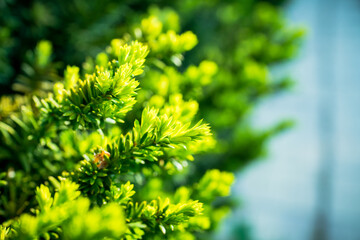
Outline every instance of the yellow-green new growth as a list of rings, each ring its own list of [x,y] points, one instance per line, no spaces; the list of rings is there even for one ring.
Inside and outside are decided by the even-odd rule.
[[[46,113],[46,117],[60,118],[65,124],[74,128],[82,127],[83,128],[101,128],[105,121],[112,122],[122,122],[126,113],[131,110],[136,101],[134,97],[139,83],[134,77],[140,75],[143,71],[143,65],[148,51],[147,47],[138,42],[134,42],[130,45],[114,45],[112,50],[117,59],[114,59],[105,66],[96,66],[95,71],[91,74],[86,74],[85,78],[81,80],[78,75],[78,69],[75,67],[68,67],[65,76],[65,85],[57,84],[55,87],[55,100],[51,95],[46,101],[35,98],[38,106]]]
[[[7,239],[15,239],[26,240],[43,238],[48,239],[52,237],[71,240],[89,239],[93,240],[102,239],[105,237],[112,239],[117,239],[124,235],[127,228],[126,226],[122,208],[117,204],[113,203],[107,205],[102,208],[97,207],[90,209],[90,201],[85,198],[79,197],[78,185],[68,180],[61,180],[59,188],[53,198],[50,192],[49,188],[43,185],[37,188],[36,195],[40,209],[36,216],[25,214],[20,217],[13,225],[13,230],[7,234]]]

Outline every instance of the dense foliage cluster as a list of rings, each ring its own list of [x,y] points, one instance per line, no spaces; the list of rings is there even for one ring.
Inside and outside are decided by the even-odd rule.
[[[0,30],[2,80],[13,92],[0,98],[0,159],[2,167],[0,175],[0,239],[206,239],[232,207],[228,198],[234,178],[233,173],[263,153],[264,144],[268,138],[288,125],[286,121],[268,130],[254,131],[247,122],[251,107],[263,97],[283,89],[290,83],[288,79],[272,80],[267,67],[291,57],[295,52],[301,30],[292,30],[285,25],[275,6],[254,1],[159,1],[159,7],[169,6],[179,9],[182,25],[178,14],[169,8],[150,7],[151,1],[125,1],[121,4],[114,1],[55,2],[31,1],[21,5],[20,16],[14,13],[17,1],[5,1],[0,7],[7,13],[0,17],[0,24],[5,27]],[[20,46],[16,35],[31,43],[39,41],[33,51],[28,50],[29,46]],[[30,22],[28,31],[18,33],[25,19]],[[196,35],[190,31],[181,32],[184,27],[191,26]],[[57,34],[60,28],[64,36]]]

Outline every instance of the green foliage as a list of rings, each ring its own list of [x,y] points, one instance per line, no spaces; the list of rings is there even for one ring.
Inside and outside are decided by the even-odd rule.
[[[33,52],[29,51],[26,54],[26,62],[23,63],[21,67],[23,74],[19,75],[16,80],[12,87],[16,91],[24,93],[32,93],[39,94],[43,95],[43,92],[51,91],[54,83],[55,82],[61,80],[57,73],[57,69],[61,66],[57,63],[52,63],[52,46],[51,42],[43,40],[39,42]]]
[[[13,224],[13,230],[8,239],[37,239],[41,237],[47,239],[54,238],[71,239],[102,239],[106,237],[110,239],[117,239],[125,233],[126,229],[125,220],[122,208],[117,204],[109,204],[101,208],[92,208],[90,211],[90,201],[85,198],[79,198],[80,192],[78,191],[78,185],[66,180],[62,180],[58,189],[53,198],[48,187],[42,185],[36,189],[36,196],[39,206],[39,210],[36,216],[25,214],[21,216],[17,222]]]
[[[125,184],[123,184],[119,187],[117,187],[114,185],[110,186],[110,190],[108,190],[104,193],[106,194],[105,201],[108,202],[115,202],[119,204],[120,205],[124,205],[128,203],[131,199],[131,197],[136,193],[133,190],[134,185],[132,183],[131,185],[129,181]]]
[[[0,5],[3,14],[0,18],[0,44],[0,59],[7,60],[0,63],[1,79],[9,87],[6,91],[9,96],[0,96],[0,160],[3,167],[0,177],[0,239],[206,239],[231,209],[230,190],[234,180],[233,171],[240,169],[263,154],[265,144],[269,138],[289,127],[289,121],[264,130],[254,130],[248,120],[252,107],[262,99],[286,88],[290,83],[289,78],[273,79],[268,68],[289,58],[295,53],[302,30],[288,28],[276,6],[251,0],[237,1],[159,1],[159,6],[169,6],[180,10],[179,15],[170,8],[149,7],[152,1],[84,1],[47,2],[31,0],[26,7],[10,1]],[[11,14],[18,7],[24,12],[31,11],[30,32],[17,32],[24,27],[21,18]],[[29,41],[23,46],[16,41],[16,36]]]
[[[94,155],[92,160],[86,155],[87,159],[80,161],[77,168],[73,164],[73,170],[63,172],[60,182],[49,174],[43,173],[38,180],[45,181],[47,176],[57,191],[53,196],[50,187],[43,185],[36,188],[35,198],[38,204],[35,216],[26,213],[6,225],[11,226],[11,234],[5,228],[3,232],[11,238],[25,239],[58,237],[65,239],[101,239],[105,237],[109,239],[117,238],[136,239],[148,236],[157,237],[185,229],[188,220],[202,214],[202,203],[188,199],[172,205],[169,198],[158,198],[149,202],[135,203],[132,198],[135,192],[131,183],[121,184],[131,174],[140,174],[144,169],[155,170],[152,174],[144,174],[145,179],[156,173],[165,175],[169,168],[163,167],[178,161],[187,162],[190,152],[187,148],[211,135],[209,126],[200,121],[193,125],[189,122],[195,113],[185,119],[180,116],[172,115],[171,103],[162,110],[148,107],[143,109],[140,120],[135,119],[132,128],[126,133],[125,129],[120,130],[117,124],[124,122],[122,118],[131,109],[135,102],[135,90],[139,83],[134,77],[142,73],[142,69],[148,49],[138,42],[134,42],[129,45],[112,44],[110,55],[118,60],[110,59],[106,67],[96,65],[93,74],[86,74],[84,81],[80,78],[76,67],[67,67],[63,86],[56,84],[53,93],[49,93],[47,97],[33,96],[34,104],[29,99],[27,108],[35,111],[25,111],[25,105],[19,119],[11,114],[9,123],[2,122],[2,132],[6,147],[16,146],[16,141],[20,144],[25,139],[34,139],[33,146],[38,147],[44,141],[45,146],[51,147],[70,161],[79,154],[72,154],[68,156],[63,152],[65,141],[82,135],[84,131],[97,131],[94,137],[105,138],[105,134],[114,128],[114,135],[107,135],[102,147],[98,145],[93,149]],[[30,173],[36,168],[44,169],[37,165],[32,166],[25,158],[25,164],[16,167]],[[66,168],[52,165],[55,175]],[[35,127],[39,132],[39,136],[32,136]],[[31,149],[26,148],[27,154],[34,154]],[[60,138],[53,137],[57,132],[62,134]],[[95,121],[84,121],[90,117]],[[20,128],[16,129],[10,125],[16,125]],[[72,141],[76,144],[81,144],[81,142]],[[33,124],[28,127],[27,122]],[[126,219],[121,217],[125,213]],[[73,129],[79,129],[77,133]]]
[[[221,172],[217,169],[213,169],[206,172],[206,173],[201,179],[198,184],[197,189],[197,195],[200,200],[209,202],[213,201],[216,197],[223,196],[228,196],[230,192],[230,187],[234,180],[234,175],[228,172]]]
[[[46,115],[47,121],[53,121],[54,118],[63,120],[66,125],[72,126],[76,129],[80,126],[85,129],[89,127],[98,127],[103,126],[105,121],[123,122],[122,119],[135,103],[134,94],[139,83],[133,77],[142,73],[142,67],[148,51],[146,47],[137,42],[130,45],[119,46],[115,51],[117,59],[108,63],[106,67],[102,66],[97,66],[93,74],[87,74],[84,80],[79,79],[77,75],[78,69],[69,67],[67,68],[64,88],[59,83],[56,88],[55,99],[51,96],[47,99],[41,101],[35,98],[37,104]]]

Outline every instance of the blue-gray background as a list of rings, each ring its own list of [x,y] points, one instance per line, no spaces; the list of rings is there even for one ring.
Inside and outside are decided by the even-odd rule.
[[[258,127],[270,126],[283,118],[293,118],[296,122],[295,128],[272,140],[270,145],[267,159],[260,160],[239,174],[233,192],[242,199],[242,208],[234,213],[224,224],[224,231],[218,237],[222,239],[231,239],[229,230],[233,224],[250,223],[254,238],[261,240],[275,240],[282,239],[291,240],[320,239],[345,240],[360,239],[360,93],[360,0],[292,0],[285,9],[288,20],[295,25],[304,25],[307,30],[307,36],[297,59],[287,65],[273,70],[275,74],[288,73],[298,82],[292,91],[266,101],[260,106],[254,115],[254,121]]]

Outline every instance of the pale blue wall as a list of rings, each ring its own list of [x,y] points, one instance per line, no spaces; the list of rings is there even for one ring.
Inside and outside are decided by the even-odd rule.
[[[282,68],[282,72],[290,73],[298,82],[294,90],[264,102],[253,117],[258,127],[270,126],[283,118],[293,118],[298,123],[294,129],[274,139],[269,146],[269,157],[264,161],[258,162],[239,174],[237,183],[234,188],[235,195],[241,196],[244,204],[242,210],[235,212],[231,219],[227,220],[221,239],[230,239],[230,235],[224,233],[232,223],[246,220],[252,224],[255,238],[261,240],[293,240],[316,239],[347,240],[360,239],[360,0],[292,0],[286,10],[288,18],[294,25],[302,24],[309,30],[300,56],[290,64]],[[314,233],[322,228],[322,236]],[[316,220],[321,218],[322,225]]]

